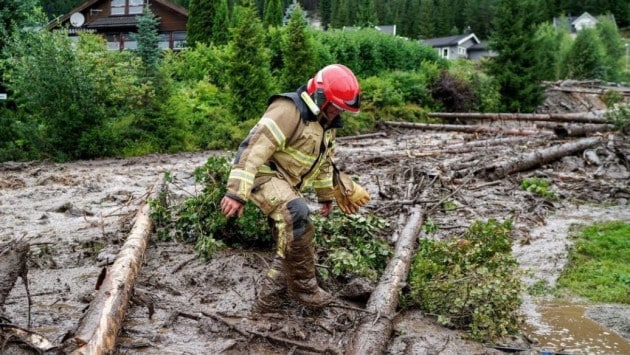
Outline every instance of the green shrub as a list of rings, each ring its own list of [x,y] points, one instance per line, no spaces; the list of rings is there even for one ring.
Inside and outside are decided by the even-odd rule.
[[[327,218],[317,215],[313,217],[316,233],[316,241],[318,246],[324,250],[322,254],[323,264],[328,267],[320,270],[320,274],[325,278],[332,277],[347,277],[360,276],[375,280],[382,274],[392,253],[392,248],[383,237],[383,233],[390,227],[386,221],[374,215],[363,215],[359,214],[346,216],[335,210]]]
[[[403,304],[417,307],[426,312],[437,317],[438,322],[443,325],[468,331],[470,338],[480,341],[489,341],[518,331],[519,318],[517,312],[520,305],[520,296],[523,286],[519,276],[518,265],[511,253],[511,220],[501,223],[491,219],[486,222],[474,222],[462,237],[444,241],[425,239],[421,240],[418,250],[413,259],[409,277],[410,292]]]
[[[550,199],[556,199],[556,194],[552,191],[550,191],[549,186],[550,182],[548,180],[537,178],[529,178],[527,179],[523,179],[520,185],[523,190],[527,191],[539,196]]]

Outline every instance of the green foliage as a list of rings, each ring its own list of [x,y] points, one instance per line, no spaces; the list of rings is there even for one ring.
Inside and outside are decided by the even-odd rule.
[[[228,219],[221,213],[220,202],[226,191],[226,184],[230,169],[228,159],[224,157],[210,157],[205,165],[195,170],[195,177],[204,187],[200,194],[187,199],[173,210],[171,223],[162,223],[162,227],[170,230],[168,232],[158,231],[162,235],[177,240],[195,243],[195,250],[204,258],[211,258],[214,252],[227,245],[236,246],[244,246],[267,245],[271,243],[270,235],[266,217],[252,203],[247,203],[242,217]],[[158,216],[164,216],[163,212]]]
[[[320,274],[325,278],[330,277],[352,277],[361,276],[376,281],[386,267],[387,262],[393,251],[391,247],[383,238],[389,227],[386,221],[374,215],[342,215],[339,211],[335,211],[327,218],[317,215],[312,218],[316,231],[316,244],[324,250],[323,264],[328,267],[320,270]]]
[[[212,37],[212,31],[214,28],[214,23],[216,12],[215,6],[217,1],[211,0],[190,0],[189,5],[186,40],[188,45],[193,47],[200,43],[206,44],[210,44]]]
[[[615,90],[607,90],[601,97],[602,101],[606,104],[607,107],[613,107],[617,104],[622,102],[623,101],[623,97],[621,93]]]
[[[536,46],[535,33],[537,26],[540,21],[536,12],[536,4],[530,0],[525,1],[509,0],[498,0],[496,16],[494,18],[495,31],[491,34],[490,47],[498,52],[498,56],[487,64],[488,73],[495,77],[500,88],[502,110],[510,112],[532,112],[542,100],[543,89],[539,84],[540,78],[544,76],[545,71],[538,57],[539,52]]]
[[[136,52],[140,57],[144,66],[147,77],[152,77],[157,71],[162,49],[159,48],[159,38],[158,31],[159,19],[151,11],[149,6],[145,5],[143,9],[143,15],[137,17],[137,33],[131,34],[131,37],[138,42],[138,44]]]
[[[566,77],[574,79],[602,79],[606,78],[607,72],[604,48],[601,41],[597,35],[596,29],[586,28],[579,32],[568,53],[566,61],[564,65],[568,70]]]
[[[314,61],[313,54],[314,41],[311,33],[306,30],[308,24],[303,17],[304,12],[298,4],[292,13],[286,29],[282,50],[284,61],[284,65],[280,82],[282,91],[294,91],[301,86],[306,84],[308,79],[319,69]]]
[[[613,222],[599,223],[583,228],[576,237],[575,243],[569,251],[569,263],[558,280],[558,288],[567,290],[596,302],[605,302],[630,304],[630,238],[630,224],[621,221]]]
[[[232,39],[228,45],[226,73],[230,98],[228,104],[234,116],[240,121],[258,118],[265,110],[267,100],[275,90],[272,79],[269,66],[269,52],[263,47],[264,41],[264,36],[261,23],[254,8],[250,6],[237,6],[234,15],[235,26],[232,30]]]
[[[44,31],[23,33],[10,43],[11,58],[7,63],[7,70],[5,74],[5,85],[11,90],[15,104],[41,126],[41,136],[46,140],[42,151],[47,151],[53,159],[61,160],[93,157],[93,152],[87,147],[81,145],[83,135],[101,127],[107,119],[108,108],[106,104],[109,93],[101,91],[99,75],[104,74],[94,69],[93,57],[88,55],[82,56],[75,51],[68,37],[60,32],[53,33]]]
[[[626,135],[630,135],[630,104],[621,104],[616,107],[616,109],[607,111],[605,115],[608,121],[612,123],[618,130]]]
[[[445,66],[445,61],[439,58],[437,52],[429,46],[423,45],[415,41],[410,41],[400,37],[392,36],[370,28],[344,31],[334,30],[323,32],[316,32],[315,39],[329,49],[333,62],[342,63],[352,69],[357,76],[361,78],[378,75],[387,71],[419,71],[423,62],[438,62]]]
[[[224,45],[228,43],[229,39],[229,28],[230,20],[228,2],[227,0],[218,0],[216,10],[215,17],[213,22],[212,35],[212,40],[215,45]]]
[[[278,27],[282,26],[283,16],[283,11],[282,4],[281,0],[268,0],[265,5],[264,17],[263,21],[263,25],[265,28],[272,27]]]
[[[602,79],[615,82],[620,80],[623,69],[623,64],[622,59],[625,53],[623,42],[616,25],[608,16],[599,16],[596,28],[597,34],[602,44],[604,50],[605,56],[604,60],[606,69],[606,76]]]
[[[549,180],[538,178],[528,178],[522,180],[520,185],[521,189],[526,191],[531,192],[536,195],[549,199],[556,199],[556,196],[554,192],[550,190],[549,185],[550,184]]]
[[[492,219],[485,222],[474,222],[462,237],[443,241],[427,239],[421,240],[418,250],[413,259],[409,277],[410,292],[407,303],[437,317],[438,322],[446,326],[467,330],[471,338],[480,341],[489,341],[518,331],[520,296],[523,286],[519,276],[518,265],[511,253],[511,221],[499,222]]]

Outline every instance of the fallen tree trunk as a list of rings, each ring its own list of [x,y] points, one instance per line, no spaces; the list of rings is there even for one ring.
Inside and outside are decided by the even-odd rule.
[[[603,141],[602,137],[590,137],[539,150],[531,153],[527,153],[512,159],[491,165],[474,172],[478,175],[483,175],[491,180],[499,179],[512,173],[531,169],[538,166],[584,150],[592,146],[599,144]]]
[[[509,120],[514,121],[545,121],[568,122],[595,123],[605,123],[607,122],[606,118],[601,115],[592,112],[572,113],[529,114],[507,113],[458,113],[432,112],[427,115],[432,118],[455,119],[457,118],[462,119],[495,120],[501,120],[505,121]]]
[[[540,122],[535,125],[541,128],[553,130],[554,134],[560,137],[576,137],[585,136],[591,133],[602,132],[607,132],[615,130],[615,126],[608,124],[568,124],[564,125],[547,122]]]
[[[408,122],[402,122],[384,121],[383,124],[390,127],[396,127],[414,129],[448,131],[452,131],[468,133],[487,133],[492,134],[515,135],[521,135],[525,136],[539,134],[541,133],[537,130],[531,130],[509,129],[498,127],[492,127],[480,125],[463,125],[441,124],[416,123]]]
[[[91,303],[86,313],[82,318],[76,332],[71,339],[78,348],[73,350],[73,354],[108,354],[114,349],[118,333],[121,327],[138,272],[143,261],[144,254],[153,225],[150,216],[150,206],[147,201],[158,197],[164,187],[165,181],[163,175],[154,185],[147,199],[138,210],[133,228],[110,269],[106,272],[95,298]]]
[[[394,256],[390,261],[378,285],[371,295],[365,309],[376,316],[375,320],[367,316],[359,326],[345,354],[382,354],[393,330],[393,320],[398,304],[399,293],[406,281],[412,257],[415,250],[419,232],[424,220],[424,213],[420,207],[414,207],[397,242]]]

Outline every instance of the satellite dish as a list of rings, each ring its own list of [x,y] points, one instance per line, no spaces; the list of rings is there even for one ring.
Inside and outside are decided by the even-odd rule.
[[[72,14],[70,18],[70,22],[73,27],[81,27],[84,23],[85,19],[83,15],[79,12],[76,12]]]

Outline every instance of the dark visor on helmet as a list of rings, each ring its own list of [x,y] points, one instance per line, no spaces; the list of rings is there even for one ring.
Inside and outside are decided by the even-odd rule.
[[[357,94],[353,100],[347,100],[343,102],[348,106],[353,108],[358,109],[360,108],[360,94]]]

